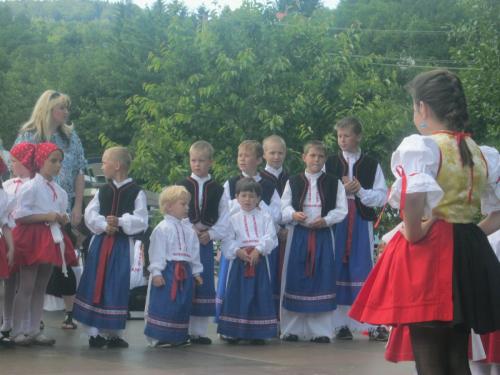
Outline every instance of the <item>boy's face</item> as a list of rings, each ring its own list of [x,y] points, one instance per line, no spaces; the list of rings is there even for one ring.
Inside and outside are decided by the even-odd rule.
[[[256,208],[260,200],[260,197],[254,192],[246,191],[244,191],[237,194],[236,198],[241,207],[244,211],[251,211]]]
[[[204,177],[208,176],[210,168],[211,168],[213,161],[209,159],[209,158],[206,152],[192,151],[190,154],[190,166],[192,173],[199,177]]]
[[[338,144],[342,151],[349,152],[353,153],[358,151],[361,138],[361,134],[358,135],[354,133],[353,129],[350,126],[345,128],[339,128],[337,131],[337,136]]]
[[[239,169],[243,172],[250,176],[256,175],[258,165],[262,162],[262,158],[258,158],[253,150],[249,148],[239,148],[238,153],[237,161]]]
[[[284,160],[286,156],[286,150],[280,142],[275,142],[271,141],[271,142],[266,143],[264,150],[264,159],[266,160],[267,164],[276,169],[278,169],[282,167]]]
[[[311,147],[306,154],[303,154],[303,160],[306,166],[306,172],[313,174],[320,172],[325,164],[326,158],[325,152],[321,149],[316,147]]]
[[[102,164],[101,168],[105,177],[108,179],[113,179],[120,168],[120,163],[114,159],[110,152],[106,151],[105,151],[102,157]]]
[[[167,203],[165,205],[165,212],[170,215],[180,220],[184,219],[188,216],[189,206],[189,200],[184,198],[182,198],[173,202]]]

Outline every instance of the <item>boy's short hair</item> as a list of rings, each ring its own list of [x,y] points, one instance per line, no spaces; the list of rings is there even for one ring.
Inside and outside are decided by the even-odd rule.
[[[205,153],[205,154],[209,160],[213,160],[214,149],[212,145],[208,142],[203,140],[201,140],[194,142],[191,146],[188,153],[196,152]]]
[[[286,144],[285,140],[281,137],[277,135],[270,135],[264,139],[262,143],[263,149],[265,151],[267,147],[265,146],[268,145],[270,143],[277,143],[281,145],[286,152]]]
[[[187,189],[183,186],[177,185],[172,185],[174,186],[169,186],[162,190],[159,197],[159,204],[160,210],[163,214],[167,213],[165,207],[165,205],[173,203],[181,199],[186,199],[188,202],[191,198],[191,195]]]
[[[241,142],[239,146],[238,145],[238,150],[242,149],[247,150],[251,150],[255,155],[257,159],[263,157],[263,147],[260,143],[255,140],[246,140],[242,142]]]
[[[338,121],[335,126],[335,130],[350,128],[351,128],[353,132],[357,135],[363,134],[362,133],[362,125],[360,121],[357,118],[353,117],[345,117]]]
[[[315,148],[321,150],[325,155],[326,156],[327,154],[327,150],[325,145],[322,141],[316,140],[311,140],[306,143],[303,148],[303,154],[305,155],[313,148]]]
[[[126,147],[120,146],[115,146],[109,148],[105,150],[112,159],[119,162],[121,166],[122,166],[128,171],[130,168],[132,160],[132,157],[129,151]]]
[[[262,188],[260,184],[253,179],[253,178],[246,177],[237,181],[235,189],[236,196],[237,195],[243,192],[251,192],[255,193],[258,197],[261,197],[262,192]]]

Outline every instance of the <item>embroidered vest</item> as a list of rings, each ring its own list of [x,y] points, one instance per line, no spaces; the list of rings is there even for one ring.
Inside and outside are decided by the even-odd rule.
[[[289,177],[288,173],[284,170],[282,170],[282,171],[278,177],[277,177],[271,173],[265,170],[264,170],[260,172],[260,174],[263,178],[267,179],[273,183],[280,197],[282,196],[285,187]]]
[[[321,216],[323,217],[327,215],[329,211],[335,209],[336,205],[336,197],[338,185],[338,180],[335,176],[324,173],[318,177],[317,185],[322,207],[321,212]],[[292,194],[292,207],[298,212],[303,211],[303,207],[306,194],[309,187],[309,183],[304,173],[303,173],[290,177],[289,182]]]
[[[213,226],[217,221],[219,217],[219,212],[218,212],[220,200],[223,194],[223,187],[212,179],[206,181],[203,185],[202,204],[200,210],[199,193],[199,185],[197,181],[190,177],[187,178],[177,183],[183,186],[191,193],[191,199],[189,205],[189,218],[191,223],[195,224],[199,222],[208,226]]]

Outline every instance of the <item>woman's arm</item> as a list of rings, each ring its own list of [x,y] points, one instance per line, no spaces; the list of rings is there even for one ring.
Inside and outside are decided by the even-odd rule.
[[[82,218],[82,214],[84,186],[84,175],[80,172],[75,178],[74,182],[75,196],[74,207],[73,205],[71,216],[71,225],[76,226],[81,223]]]

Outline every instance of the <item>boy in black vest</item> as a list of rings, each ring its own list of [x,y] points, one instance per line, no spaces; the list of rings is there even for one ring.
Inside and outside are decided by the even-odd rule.
[[[382,327],[374,327],[358,323],[348,317],[347,313],[373,266],[374,239],[373,234],[373,222],[376,218],[374,207],[383,206],[386,200],[387,190],[383,173],[379,163],[373,158],[361,152],[359,147],[362,135],[362,124],[355,118],[349,117],[341,120],[336,124],[337,137],[340,150],[337,155],[333,155],[328,158],[325,169],[343,182],[348,197],[348,215],[342,222],[336,225],[335,232],[337,288],[337,298],[338,308],[335,314],[334,325],[336,332],[336,338],[342,340],[353,340],[352,331],[361,331],[368,330],[370,339],[380,341],[386,341],[389,333]]]
[[[196,344],[211,344],[211,340],[207,335],[209,319],[215,315],[214,253],[213,240],[220,240],[227,235],[228,227],[228,215],[227,202],[223,197],[224,188],[213,180],[209,172],[213,162],[213,148],[211,144],[202,140],[194,143],[190,148],[189,152],[191,175],[178,183],[188,190],[192,198],[189,205],[189,218],[198,236],[200,244],[200,256],[203,267],[202,279],[204,284],[195,286],[192,310],[189,325],[190,342]]]
[[[224,183],[224,199],[228,202],[229,216],[240,210],[240,206],[236,199],[236,185],[237,181],[244,177],[250,177],[260,184],[262,189],[261,202],[260,200],[259,207],[267,212],[272,218],[276,226],[281,222],[281,204],[279,195],[273,183],[267,179],[262,178],[258,171],[258,166],[262,163],[263,153],[263,149],[261,144],[254,140],[245,140],[239,146],[237,160],[238,167],[241,173],[231,178]],[[216,296],[216,318],[218,318],[223,297],[225,293],[225,287],[229,261],[221,254]]]
[[[333,316],[336,305],[335,295],[336,291],[334,240],[332,226],[343,220],[347,213],[347,203],[344,187],[337,178],[322,171],[326,158],[326,149],[321,141],[310,141],[304,147],[303,159],[306,166],[305,172],[290,177],[282,196],[282,217],[289,231],[286,249],[282,279],[281,329],[283,341],[311,340],[316,343],[329,343],[333,333]]]
[[[89,337],[89,346],[95,348],[107,347],[112,348],[125,348],[129,345],[121,336],[126,324],[128,308],[131,263],[130,256],[133,245],[133,236],[147,230],[148,220],[147,200],[144,192],[128,175],[131,159],[130,152],[124,147],[112,147],[105,151],[102,158],[102,168],[104,176],[110,181],[100,189],[85,209],[85,224],[94,234],[76,296],[73,313],[75,319],[87,326]]]

